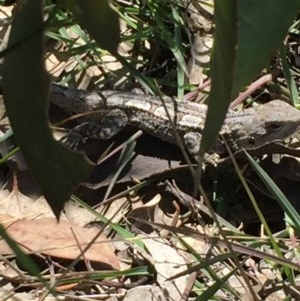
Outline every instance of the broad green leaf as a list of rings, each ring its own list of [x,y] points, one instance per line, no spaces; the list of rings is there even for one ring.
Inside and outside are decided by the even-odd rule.
[[[216,30],[211,61],[211,75],[212,81],[208,112],[201,147],[201,154],[211,148],[221,127],[230,101],[249,84],[250,84],[268,63],[272,55],[278,48],[281,44],[287,31],[293,20],[298,13],[300,8],[300,1],[296,0],[285,1],[279,0],[267,1],[269,0],[245,0],[241,1],[226,0],[222,1],[215,1],[215,12]]]
[[[298,15],[300,8],[300,0],[294,0],[285,1],[279,0],[244,0],[242,1],[237,1],[237,10],[239,27],[238,40],[238,44],[234,77],[234,86],[232,92],[232,96],[234,97],[249,84],[250,84],[267,64],[273,55],[279,48],[294,18]]]
[[[14,133],[16,141],[24,156],[32,173],[35,177],[54,213],[58,217],[65,203],[69,198],[74,188],[88,176],[92,166],[80,155],[68,150],[62,145],[54,140],[48,124],[48,107],[47,98],[49,94],[50,81],[44,67],[43,38],[43,29],[42,0],[29,0],[17,7],[12,26],[8,44],[8,51],[4,59],[3,70],[3,95],[7,111]]]
[[[86,0],[82,1],[66,0],[60,0],[58,3],[62,4],[66,9],[70,10],[77,19],[80,25],[82,25],[97,42],[101,48],[105,49],[109,51],[113,54],[116,53],[120,38],[119,35],[119,21],[118,16],[109,6],[107,0]]]
[[[221,1],[215,1],[215,19],[216,27],[213,51],[211,61],[211,77],[212,79],[207,116],[203,133],[203,139],[201,143],[201,153],[203,154],[211,148],[222,125],[224,120],[231,97],[232,91],[234,69],[235,57],[235,49],[237,41],[237,35],[236,2],[235,0],[225,0]]]

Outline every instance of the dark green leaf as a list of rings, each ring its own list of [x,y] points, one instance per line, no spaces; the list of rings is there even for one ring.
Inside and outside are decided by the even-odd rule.
[[[225,0],[215,2],[215,10],[216,30],[214,43],[214,47],[211,60],[211,72],[212,84],[206,123],[203,135],[203,140],[201,144],[201,151],[202,153],[211,148],[221,127],[230,101],[249,84],[252,82],[259,73],[266,65],[274,52],[278,49],[294,17],[298,14],[300,7],[300,2],[297,0],[286,1],[276,0],[272,1],[264,0],[249,0],[237,1]]]
[[[56,216],[58,217],[65,203],[76,186],[86,178],[92,168],[85,159],[79,154],[69,151],[59,143],[54,140],[48,124],[47,113],[48,108],[47,99],[49,92],[49,80],[44,67],[43,38],[43,30],[42,1],[30,0],[18,6],[13,22],[8,45],[12,50],[5,56],[3,68],[3,93],[8,115],[15,135],[16,142],[20,147],[32,173],[35,177]],[[10,47],[17,43],[18,47]]]
[[[234,78],[234,84],[232,96],[234,97],[252,81],[267,64],[276,50],[279,48],[290,25],[299,12],[300,6],[300,0],[294,0],[284,1],[280,0],[245,0],[241,1],[237,1],[237,9],[239,26],[238,45]]]
[[[212,80],[211,87],[211,92],[209,100],[209,104],[205,126],[203,134],[203,139],[201,143],[201,152],[202,154],[208,151],[212,146],[223,123],[231,97],[232,91],[235,56],[235,49],[237,41],[237,31],[236,8],[236,4],[234,0],[215,1],[215,18],[216,28],[214,46],[211,61],[211,76]]]

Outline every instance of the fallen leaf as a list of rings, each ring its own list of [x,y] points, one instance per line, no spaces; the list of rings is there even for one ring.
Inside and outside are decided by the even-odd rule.
[[[186,270],[187,268],[186,264],[182,256],[164,239],[151,237],[149,235],[148,239],[144,240],[145,245],[155,262],[154,267],[157,273],[157,281],[159,285],[168,295],[170,300],[180,300],[182,296],[187,283],[188,275],[181,276],[171,281],[167,279],[177,274]]]
[[[143,286],[138,286],[129,290],[124,298],[124,301],[136,301],[141,300],[145,301],[158,300],[165,301],[167,300],[163,293],[162,289],[156,286],[150,285],[145,285]]]
[[[15,240],[22,248],[25,253],[42,253],[46,255],[58,257],[58,258],[73,259],[77,258],[92,240],[95,236],[99,234],[99,230],[95,228],[83,228],[73,225],[67,221],[61,220],[58,224],[55,218],[46,218],[31,220],[17,220],[13,217],[8,215],[0,215],[0,222],[6,229],[11,238]],[[84,258],[93,262],[98,262],[103,263],[115,269],[119,269],[119,263],[117,258],[114,253],[114,249],[112,243],[101,233],[96,241],[84,252]],[[0,254],[12,254],[12,251],[3,239],[0,242]]]

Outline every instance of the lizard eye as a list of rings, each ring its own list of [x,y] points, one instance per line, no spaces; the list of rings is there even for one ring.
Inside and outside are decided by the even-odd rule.
[[[269,125],[269,128],[274,131],[276,131],[280,129],[281,128],[281,124],[277,123],[273,123]]]

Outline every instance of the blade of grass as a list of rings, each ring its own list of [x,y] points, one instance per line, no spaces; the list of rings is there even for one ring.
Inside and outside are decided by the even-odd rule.
[[[177,71],[177,96],[179,99],[183,99],[184,94],[185,74],[186,70],[187,72],[187,67],[185,63],[185,57],[184,59],[182,48],[181,50],[180,55],[177,56],[181,58],[181,60],[178,64]],[[182,24],[180,17],[178,13],[178,7],[173,4],[171,4],[172,14],[175,21],[173,22],[174,26],[175,36],[175,43],[178,45],[182,45],[183,41],[182,40],[181,32],[179,24]],[[184,68],[181,68],[183,64]]]
[[[15,148],[10,151],[10,152],[3,156],[0,160],[0,165],[4,163],[9,159],[21,149],[19,147],[15,147]]]
[[[107,199],[113,188],[119,176],[123,170],[133,157],[135,153],[134,150],[136,143],[135,141],[132,141],[127,144],[125,149],[123,149],[120,157],[117,163],[116,162],[116,166],[119,166],[113,176],[108,187],[104,197],[104,201]]]
[[[107,280],[122,277],[145,276],[150,276],[151,274],[149,270],[148,266],[138,266],[140,267],[135,267],[133,268],[120,271],[115,271],[117,270],[111,271],[94,271],[74,272],[66,275],[62,278],[62,274],[55,274],[56,279],[57,278],[61,278],[59,283],[60,285],[65,284],[83,281],[86,281],[86,279],[96,280],[107,279]],[[32,281],[37,281],[39,280],[35,278],[37,277],[32,277]],[[46,279],[50,278],[50,276],[45,275],[45,279]]]
[[[298,214],[292,206],[278,187],[268,175],[248,153],[245,149],[244,151],[249,162],[252,167],[269,190],[273,195],[285,212],[289,212],[290,216],[294,222],[295,219],[298,215],[298,223],[300,222],[300,218]],[[284,257],[262,213],[259,208],[257,203],[245,179],[241,173],[234,158],[232,158],[237,172],[244,187],[245,188],[254,208],[260,220],[264,226],[264,228],[270,240],[272,246],[276,253],[280,258],[284,258]],[[292,272],[288,266],[284,265],[283,267],[286,275],[293,284],[293,276]]]
[[[282,44],[282,46],[280,50],[280,57],[282,65],[284,76],[286,80],[292,102],[294,105],[295,106],[299,105],[299,97],[298,92],[295,81],[294,80],[292,76],[291,71],[288,65],[287,58],[286,45]]]
[[[28,273],[32,275],[37,277],[38,281],[40,281],[51,293],[55,294],[55,293],[52,288],[50,288],[48,284],[40,275],[40,270],[36,264],[30,256],[24,253],[17,243],[8,235],[5,228],[0,223],[0,237],[2,237],[13,251],[17,258],[22,264]]]
[[[225,285],[226,285],[226,281],[236,272],[236,269],[234,269],[231,271],[221,279],[217,281],[206,289],[206,290],[201,293],[201,295],[196,298],[196,301],[202,301],[211,300],[212,296],[213,298],[217,292]]]
[[[230,242],[231,247],[234,251],[236,255],[238,253],[245,254],[259,258],[272,261],[276,263],[290,268],[295,270],[300,271],[300,266],[297,264],[287,259],[272,255],[259,250],[253,249],[253,248],[236,243]],[[152,225],[153,226],[159,227],[166,230],[171,231],[177,234],[182,234],[188,236],[195,237],[195,238],[207,241],[209,239],[213,243],[217,244],[218,246],[227,247],[227,244],[219,237],[206,235],[199,232],[193,229],[188,228],[177,228],[163,224],[147,221],[143,219],[138,218],[134,218],[136,221]]]
[[[93,214],[102,222],[107,225],[125,240],[127,240],[131,242],[134,242],[137,246],[142,248],[143,250],[144,248],[144,243],[133,234],[129,231],[120,226],[119,225],[112,222],[102,215],[97,212],[91,207],[80,199],[73,195],[71,199]]]
[[[297,233],[300,233],[300,216],[298,213],[283,193],[270,177],[258,164],[250,155],[246,150],[244,150],[245,154],[249,161],[249,162],[260,178],[268,189],[272,194],[273,196],[284,211],[289,217],[295,227],[297,231]]]

